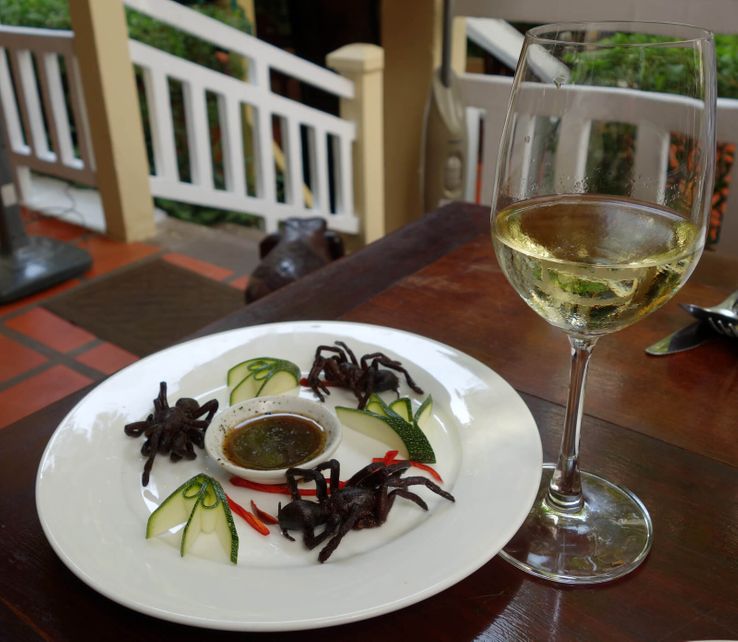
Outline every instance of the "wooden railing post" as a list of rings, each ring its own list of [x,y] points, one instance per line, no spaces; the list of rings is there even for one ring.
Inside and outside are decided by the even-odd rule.
[[[357,128],[353,159],[355,205],[362,222],[362,241],[367,244],[381,237],[387,232],[385,217],[384,198],[383,92],[384,53],[382,48],[371,44],[350,44],[328,54],[326,58],[326,64],[354,83],[355,95],[353,99],[341,99],[340,110],[341,118],[354,122]]]
[[[129,241],[145,239],[154,235],[155,229],[148,163],[133,69],[128,49],[128,36],[123,2],[101,2],[94,0],[69,0],[69,11],[75,35],[75,45],[86,104],[96,165],[97,187],[100,193],[105,215],[107,235],[116,240]]]

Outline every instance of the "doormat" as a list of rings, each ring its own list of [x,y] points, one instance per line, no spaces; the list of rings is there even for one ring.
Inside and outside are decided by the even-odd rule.
[[[237,289],[158,259],[76,288],[45,305],[49,311],[85,329],[100,338],[139,356],[145,356],[176,343],[208,324],[244,306],[243,292]]]

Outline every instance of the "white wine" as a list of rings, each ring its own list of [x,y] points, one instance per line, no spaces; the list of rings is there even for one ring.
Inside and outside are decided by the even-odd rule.
[[[690,275],[701,253],[703,240],[698,227],[667,208],[625,198],[596,195],[556,195],[520,201],[499,212],[493,223],[492,236],[498,260],[510,283],[530,306],[550,323],[576,336],[594,336],[612,332],[634,323],[666,302]]]

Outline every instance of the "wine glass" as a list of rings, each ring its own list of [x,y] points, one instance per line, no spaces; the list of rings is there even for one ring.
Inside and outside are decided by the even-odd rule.
[[[557,463],[545,464],[539,494],[525,523],[501,554],[514,565],[538,577],[569,584],[591,584],[615,579],[635,569],[646,558],[653,539],[652,521],[644,505],[631,491],[579,468],[578,457],[585,382],[589,358],[599,337],[633,324],[665,303],[686,281],[702,253],[713,181],[715,150],[715,69],[713,35],[695,27],[659,23],[605,22],[546,25],[532,29],[526,35],[513,84],[499,155],[491,221],[493,242],[498,261],[512,287],[535,312],[567,334],[571,347],[571,377],[562,441]]]

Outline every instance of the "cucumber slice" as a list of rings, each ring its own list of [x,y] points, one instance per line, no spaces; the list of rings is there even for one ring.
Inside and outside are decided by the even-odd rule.
[[[233,564],[237,563],[238,556],[239,540],[236,528],[232,514],[225,492],[219,482],[213,479],[211,487],[218,500],[217,504],[212,511],[215,518],[215,531],[218,538],[225,553]]]
[[[402,452],[408,459],[425,463],[436,463],[435,453],[425,435],[416,424],[406,421],[394,412],[390,415],[381,415],[369,411],[339,406],[335,410],[340,421],[346,426],[380,440],[395,450]]]
[[[422,430],[432,414],[433,404],[432,397],[429,395],[421,404],[414,416],[414,421]]]
[[[184,483],[165,499],[159,507],[149,516],[146,529],[146,538],[155,537],[186,521],[191,514],[195,504],[207,485],[207,475],[197,475]]]
[[[364,409],[379,415],[387,415],[391,414],[389,407],[376,393],[373,393],[368,399]]]
[[[261,357],[243,362],[231,368],[227,374],[227,382],[231,392],[229,401],[231,405],[254,397],[281,394],[299,386],[300,376],[300,371],[297,365],[286,360],[277,359],[266,357]]]
[[[211,533],[215,530],[216,524],[216,511],[219,501],[215,494],[214,490],[211,484],[207,484],[205,491],[201,498],[201,531],[204,533]]]
[[[389,406],[391,410],[408,422],[412,422],[412,406],[409,398],[405,397],[406,398],[399,398],[391,403]]]
[[[183,558],[191,549],[202,530],[202,519],[204,494],[201,494],[198,498],[184,528],[180,546],[180,554]]]
[[[146,537],[150,538],[186,521],[180,544],[180,555],[183,556],[190,551],[201,532],[215,532],[226,554],[233,564],[237,563],[239,541],[236,528],[224,490],[218,481],[200,473],[186,482],[176,490],[152,513],[147,523]]]
[[[229,388],[233,387],[245,379],[252,372],[249,368],[249,366],[260,359],[252,359],[240,363],[230,368],[227,373],[227,384]]]
[[[200,532],[207,533],[215,532],[225,553],[233,564],[237,564],[238,546],[238,535],[225,492],[219,482],[210,478],[204,493],[200,497],[193,512],[193,518],[195,512],[199,512],[199,526]],[[183,535],[182,548],[185,552],[189,549],[196,538],[198,525],[195,520],[192,525],[192,535],[193,539],[191,543],[185,541],[188,537],[188,524]]]

